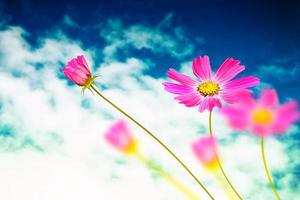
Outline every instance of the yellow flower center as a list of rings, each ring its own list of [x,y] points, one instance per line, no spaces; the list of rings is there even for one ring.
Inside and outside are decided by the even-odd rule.
[[[208,82],[204,82],[200,84],[199,85],[197,89],[199,93],[200,93],[204,96],[212,96],[218,93],[220,89],[220,88],[219,84],[209,81]]]
[[[263,109],[258,109],[253,112],[252,114],[252,118],[253,122],[259,125],[266,125],[270,124],[273,120],[273,115],[271,111],[267,109],[261,108]]]
[[[137,152],[138,148],[138,142],[135,140],[133,140],[133,141],[129,143],[127,147],[124,149],[124,153],[129,154],[133,154]]]

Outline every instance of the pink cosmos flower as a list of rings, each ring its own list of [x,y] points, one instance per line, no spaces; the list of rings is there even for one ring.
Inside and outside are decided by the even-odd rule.
[[[217,144],[216,139],[215,137],[205,136],[200,138],[199,139],[192,143],[192,149],[196,156],[202,163],[204,166],[210,169],[215,169],[217,166]]]
[[[136,149],[136,142],[132,136],[127,125],[125,121],[121,120],[120,120],[116,122],[106,131],[105,135],[105,139],[113,146],[119,150],[126,153],[131,153],[135,151]]]
[[[85,58],[82,54],[81,56],[77,56],[77,58],[73,58],[72,60],[68,62],[67,66],[65,66],[62,70],[63,72],[71,81],[80,86],[85,86],[89,84],[92,79],[90,70]]]
[[[300,114],[297,110],[297,103],[295,100],[291,100],[288,102],[282,105],[279,104],[277,94],[275,90],[271,89],[266,89],[261,92],[260,99],[256,100],[250,95],[241,95],[238,97],[242,100],[237,104],[232,105],[224,107],[221,112],[227,119],[227,120],[232,127],[233,128],[240,131],[244,130],[252,132],[260,136],[272,135],[277,134],[281,134],[287,130],[292,123],[299,119]]]
[[[189,107],[199,106],[199,111],[202,112],[207,108],[210,112],[216,106],[220,108],[222,107],[221,100],[222,100],[228,103],[233,103],[237,101],[236,95],[241,92],[250,92],[247,88],[255,86],[259,84],[259,79],[255,77],[251,76],[244,77],[233,80],[231,80],[246,68],[242,65],[240,65],[240,61],[232,58],[227,58],[214,74],[212,72],[208,55],[203,57],[200,56],[192,61],[193,74],[200,80],[195,80],[190,77],[180,73],[171,68],[168,72],[168,77],[179,83],[164,82],[165,90],[176,95],[175,99],[186,106]]]

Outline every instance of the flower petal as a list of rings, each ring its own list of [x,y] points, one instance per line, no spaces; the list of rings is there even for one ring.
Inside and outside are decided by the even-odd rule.
[[[165,86],[165,90],[171,93],[176,94],[184,94],[191,93],[194,89],[188,86],[184,85],[177,84],[173,83],[165,82],[162,84]]]
[[[218,99],[214,97],[207,97],[209,98],[205,98],[200,101],[199,110],[199,112],[203,112],[206,109],[210,111],[212,111],[215,106],[218,106],[216,107],[221,108],[222,106],[219,100],[220,99]]]
[[[68,79],[69,79],[73,82],[75,82],[72,78],[72,72],[70,72],[69,67],[68,68],[67,66],[63,68],[62,71]]]
[[[237,103],[239,103],[245,106],[253,108],[254,107],[256,103],[254,99],[252,98],[251,94],[251,90],[245,89],[242,89],[238,90],[225,90],[220,92],[219,94],[221,98],[221,99],[230,104]]]
[[[82,69],[86,74],[90,74],[90,71],[86,60],[84,56],[82,54],[81,56],[77,56],[77,61],[79,65],[79,67],[80,65]]]
[[[217,157],[217,139],[214,137],[209,136],[205,136],[198,139],[192,143],[192,149],[197,157],[205,166],[213,164],[216,161]]]
[[[222,105],[219,99],[212,97],[210,98],[209,99],[209,110],[212,111],[215,106],[219,108],[223,107],[222,106]]]
[[[260,81],[257,77],[249,76],[245,77],[244,77],[230,81],[223,86],[225,90],[226,89],[235,90],[244,89],[258,85]]]
[[[220,83],[224,83],[234,78],[234,77],[245,69],[245,66],[241,65],[239,60],[235,60],[232,58],[227,58],[221,65],[218,69],[214,77],[214,80]]]
[[[168,77],[184,85],[192,86],[196,86],[198,83],[197,81],[186,75],[180,73],[175,70],[176,69],[170,68],[168,72]]]
[[[205,55],[203,58],[200,56],[197,58],[193,60],[193,62],[192,66],[194,75],[200,79],[200,80],[205,81],[211,80],[211,75],[212,73],[210,64],[209,57]]]
[[[263,106],[268,107],[272,107],[277,105],[278,103],[278,99],[276,91],[272,89],[266,89],[262,91],[261,96],[259,100],[259,104],[261,104]]]
[[[73,58],[72,60],[68,62],[67,66],[65,66],[62,70],[65,75],[73,82],[80,86],[84,86],[86,84],[90,81],[91,75],[90,70],[89,70],[85,59],[84,56],[78,56],[77,58]]]
[[[174,98],[177,100],[179,100],[179,103],[183,104],[188,107],[192,107],[198,105],[199,105],[199,104],[201,100],[201,96],[199,94],[195,93],[191,93],[189,94],[181,95]]]
[[[113,146],[118,149],[122,151],[124,151],[132,144],[134,139],[130,133],[129,129],[126,124],[125,121],[121,120],[120,120],[115,123],[106,131],[104,135],[106,140]]]
[[[200,103],[199,107],[198,111],[199,109],[199,112],[203,112],[206,110],[204,109],[209,109],[209,105],[208,98],[203,98],[205,99],[202,99]]]
[[[227,107],[223,107],[220,111],[223,116],[225,116],[229,124],[233,129],[238,130],[242,130],[246,128],[248,126],[249,122],[249,112],[247,108],[248,107],[241,107],[225,106]]]
[[[272,129],[273,133],[278,134],[285,132],[289,127],[291,124],[300,119],[300,114],[297,110],[297,106],[298,108],[297,101],[293,100],[289,102],[285,104],[284,104],[278,108],[277,113],[277,118],[273,125],[272,124]]]
[[[270,131],[270,127],[268,126],[259,125],[255,124],[252,124],[251,129],[250,127],[250,131],[256,135],[261,137],[262,136],[266,136],[271,135]]]

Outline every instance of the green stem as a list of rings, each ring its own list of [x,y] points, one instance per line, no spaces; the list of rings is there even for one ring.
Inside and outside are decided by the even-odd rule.
[[[93,83],[90,87],[91,89],[103,99],[120,112],[128,118],[142,129],[150,136],[162,146],[166,151],[172,155],[175,160],[179,162],[182,167],[187,171],[198,184],[207,194],[212,200],[214,200],[214,198],[213,197],[205,187],[197,178],[192,172],[177,156],[173,151],[160,140],[151,132],[140,123],[128,114],[123,110],[116,105],[107,98],[100,93],[96,88],[94,84]]]
[[[262,135],[261,140],[261,150],[262,158],[264,166],[264,169],[268,179],[270,185],[277,199],[277,200],[281,200],[281,198],[273,182],[272,178],[268,169],[267,162],[265,157],[264,146],[264,138]]]
[[[241,200],[243,200],[239,193],[237,191],[234,187],[233,185],[227,176],[221,164],[221,162],[218,155],[217,154],[216,152],[216,157],[218,165],[221,171],[227,182],[230,186],[234,192],[238,197]],[[211,139],[213,137],[212,128],[212,111],[210,111],[209,116],[209,129]]]
[[[151,160],[147,159],[144,155],[139,152],[136,152],[136,154],[137,158],[145,164],[149,169],[154,171],[155,172],[161,177],[171,184],[180,191],[188,198],[191,200],[200,200],[200,198],[195,194],[187,187],[180,182],[176,179],[174,178],[166,171],[159,165]]]

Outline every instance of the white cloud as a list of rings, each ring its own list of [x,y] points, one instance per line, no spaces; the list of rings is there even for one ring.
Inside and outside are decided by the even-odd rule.
[[[110,60],[116,58],[118,53],[131,50],[130,48],[141,50],[142,49],[150,50],[151,52],[161,54],[167,54],[175,58],[179,58],[179,59],[191,54],[194,50],[194,46],[190,40],[186,37],[183,28],[171,25],[173,14],[169,14],[156,26],[148,26],[136,24],[135,25],[125,26],[120,19],[109,20],[107,23],[107,26],[101,28],[100,34],[105,40],[107,44],[105,47],[103,52],[106,59]],[[167,34],[165,30],[169,30]]]
[[[154,179],[140,163],[134,159],[128,159],[108,146],[103,139],[102,133],[114,120],[123,117],[107,104],[88,92],[82,97],[80,89],[76,85],[68,86],[66,80],[59,79],[57,73],[64,63],[78,54],[84,53],[92,65],[92,52],[82,50],[80,43],[63,37],[41,38],[40,47],[34,48],[21,36],[26,32],[20,28],[12,27],[0,32],[1,55],[0,64],[0,81],[0,99],[3,105],[0,111],[0,123],[12,125],[16,135],[11,137],[0,136],[1,147],[0,166],[0,199],[14,200],[25,199],[35,200],[96,199],[153,199],[164,200],[169,199],[180,200],[185,198],[165,181]],[[207,124],[207,113],[201,114],[195,109],[188,109],[174,101],[172,95],[165,93],[161,84],[162,79],[156,79],[144,73],[149,68],[148,64],[135,57],[129,57],[122,62],[118,60],[102,63],[96,73],[101,75],[98,80],[105,95],[144,124],[171,147],[192,169],[214,195],[219,199],[227,199],[211,176],[201,167],[192,154],[189,145],[197,137],[208,133]],[[243,134],[235,138],[217,112],[214,117],[214,129],[221,142],[221,152],[225,168],[236,187],[246,199],[264,200],[274,198],[266,182],[261,163],[257,138]],[[267,156],[272,170],[282,173],[283,177],[279,182],[281,194],[291,200],[299,199],[298,189],[292,192],[288,185],[296,180],[292,174],[284,172],[295,168],[299,163],[297,157],[299,150],[292,151],[287,155],[285,148],[293,144],[293,140],[280,141],[270,137],[266,143]],[[200,189],[180,166],[158,145],[136,126],[130,124],[134,134],[140,141],[142,151],[160,163],[169,171],[189,186],[204,199],[208,199],[204,192]],[[80,106],[85,99],[91,104],[86,109]],[[13,70],[21,71],[24,76],[14,76]],[[44,64],[41,69],[36,68],[39,63]],[[184,70],[191,73],[191,69],[185,67]],[[116,164],[116,159],[125,164]],[[137,30],[131,27],[124,30]],[[169,24],[167,19],[163,23]],[[140,24],[132,27],[141,27]],[[37,147],[43,151],[37,151]]]

